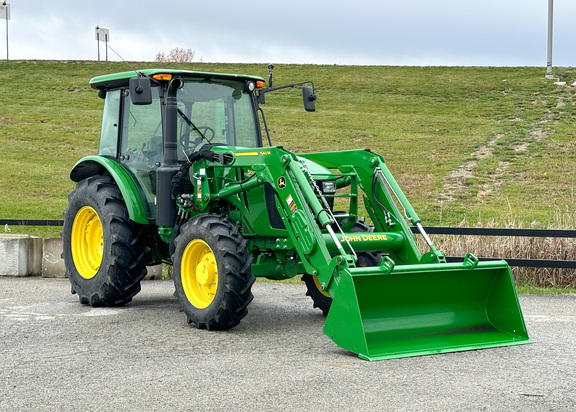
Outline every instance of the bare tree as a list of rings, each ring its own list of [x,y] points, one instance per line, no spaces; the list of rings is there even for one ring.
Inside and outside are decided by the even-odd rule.
[[[187,49],[177,47],[170,50],[167,54],[163,52],[158,52],[155,57],[155,62],[168,63],[187,63],[192,62],[195,56],[195,52],[189,48]]]

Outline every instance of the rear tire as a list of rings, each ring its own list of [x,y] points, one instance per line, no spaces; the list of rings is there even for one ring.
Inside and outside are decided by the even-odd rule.
[[[226,330],[235,326],[248,314],[247,307],[253,298],[251,287],[255,279],[251,272],[251,257],[246,248],[246,242],[239,232],[236,226],[216,215],[197,215],[181,227],[180,233],[175,240],[175,251],[172,258],[174,267],[173,272],[176,294],[182,309],[185,313],[189,324],[195,324],[197,328],[212,330]]]
[[[81,303],[93,306],[118,306],[129,302],[140,290],[140,281],[146,274],[146,249],[141,240],[142,226],[131,221],[120,191],[110,176],[94,176],[78,182],[76,189],[69,196],[69,206],[63,213],[64,225],[62,233],[63,247],[63,257],[66,269],[66,275],[72,284],[72,293],[77,293]]]

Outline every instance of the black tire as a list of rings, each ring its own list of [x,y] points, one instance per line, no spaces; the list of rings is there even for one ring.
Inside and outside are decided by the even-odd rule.
[[[176,295],[189,324],[193,324],[198,328],[212,330],[225,330],[236,326],[248,313],[247,307],[253,298],[251,287],[255,280],[251,272],[251,257],[246,248],[246,242],[236,226],[218,216],[203,214],[195,217],[182,226],[180,233],[175,240],[175,251],[172,259],[174,267],[173,273]]]
[[[306,285],[307,289],[306,296],[308,296],[312,299],[314,308],[319,308],[322,312],[324,316],[327,316],[333,299],[327,294],[320,289],[318,282],[317,277],[309,274],[302,275],[302,280]]]
[[[324,316],[327,316],[333,299],[328,294],[321,290],[317,277],[309,274],[304,274],[302,277],[302,281],[306,284],[307,288],[306,296],[308,296],[312,299],[314,308],[319,308],[322,312]],[[378,266],[381,262],[382,256],[379,252],[358,252],[357,255],[358,259],[357,264],[358,267]],[[365,224],[363,219],[358,221],[351,227],[351,232],[373,232],[375,227]]]
[[[94,306],[118,306],[129,302],[140,290],[140,281],[147,273],[145,264],[147,252],[141,236],[143,227],[131,221],[120,191],[110,176],[93,176],[78,182],[76,188],[68,197],[68,208],[63,212],[64,224],[62,233],[63,247],[63,257],[66,269],[66,275],[72,284],[72,293],[78,293],[80,303]]]

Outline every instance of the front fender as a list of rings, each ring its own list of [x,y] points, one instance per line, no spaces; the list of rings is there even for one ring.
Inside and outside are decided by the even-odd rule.
[[[87,156],[77,162],[70,173],[70,177],[72,181],[77,182],[89,177],[96,175],[110,175],[114,180],[121,192],[131,220],[141,224],[149,224],[146,214],[144,205],[134,182],[130,176],[122,166],[113,159],[108,158],[101,156]]]

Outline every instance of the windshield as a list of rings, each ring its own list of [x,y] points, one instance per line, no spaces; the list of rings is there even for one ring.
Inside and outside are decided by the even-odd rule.
[[[178,119],[178,133],[180,145],[184,148],[192,148],[207,140],[212,143],[222,143],[228,145],[253,147],[260,146],[256,120],[251,95],[243,90],[244,82],[220,80],[186,80],[184,87],[177,92],[179,114]],[[183,152],[178,155],[183,160]]]

